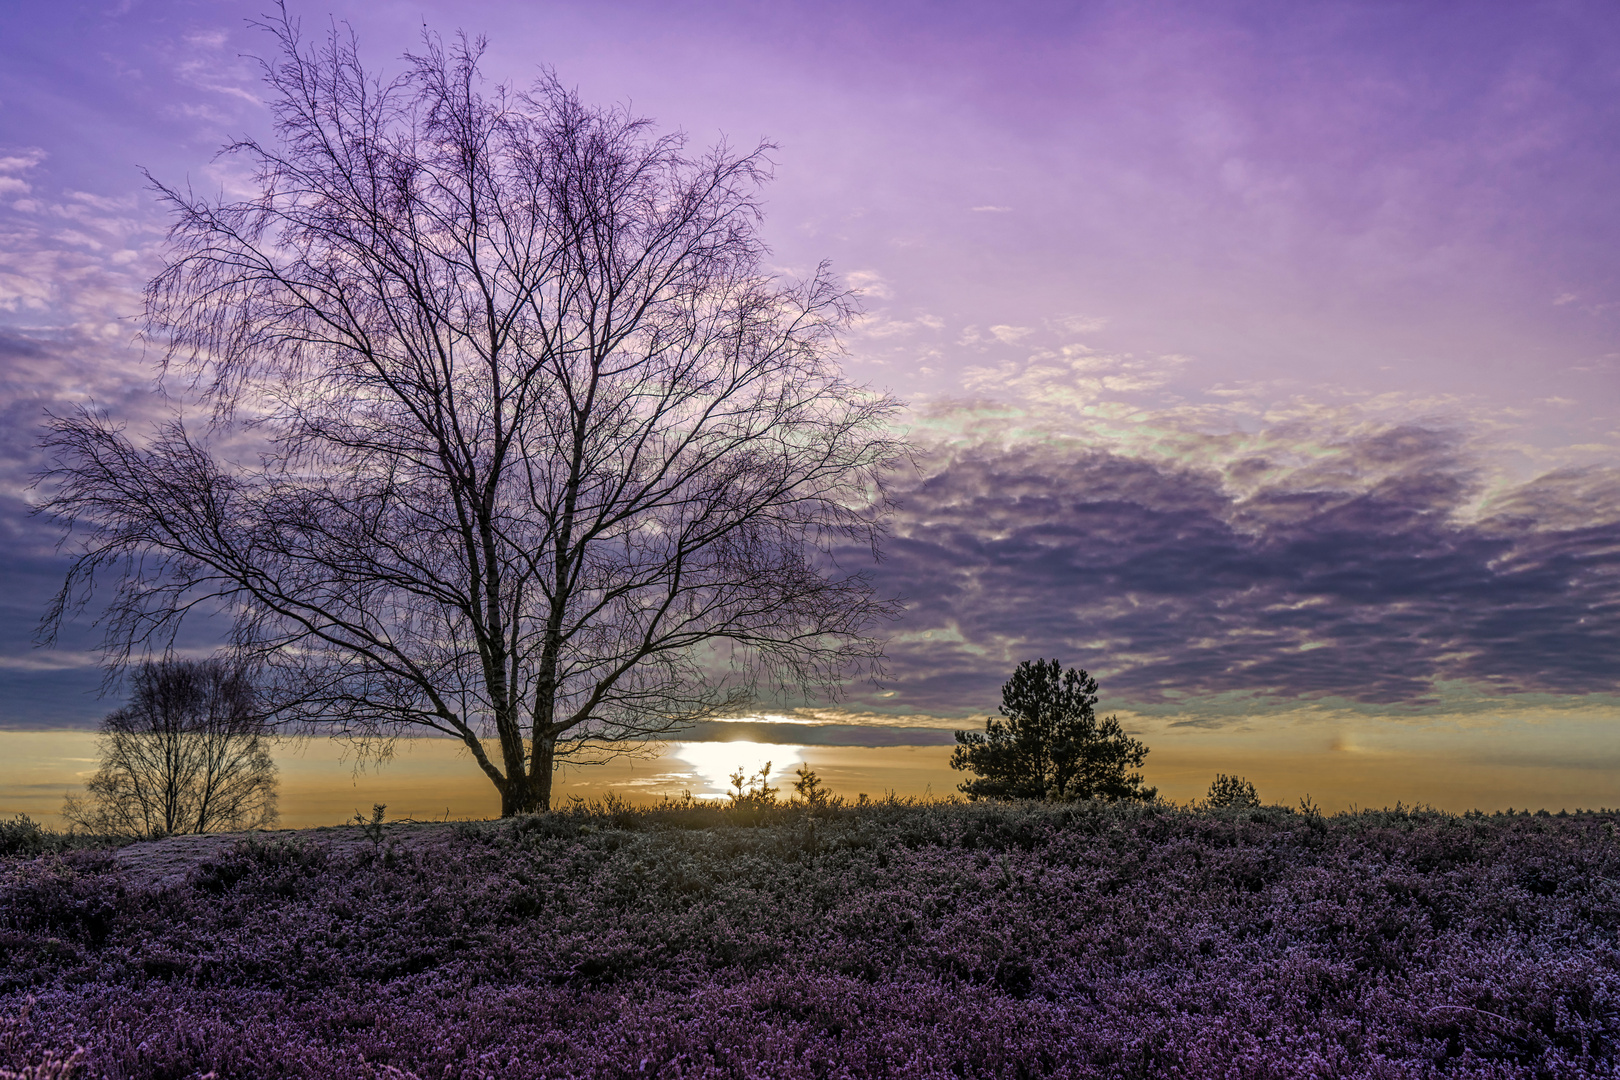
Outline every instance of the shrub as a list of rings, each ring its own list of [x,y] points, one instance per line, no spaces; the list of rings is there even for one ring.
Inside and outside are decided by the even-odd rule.
[[[804,763],[795,772],[796,779],[793,784],[795,792],[801,802],[810,809],[825,809],[831,805],[831,794],[823,787],[820,777]]]
[[[779,788],[769,786],[768,780],[772,770],[772,762],[767,762],[756,774],[746,775],[740,768],[729,777],[732,789],[728,794],[733,809],[756,810],[777,806]]]
[[[890,798],[807,813],[782,806],[755,811],[743,829],[733,808],[680,801],[646,809],[585,803],[566,811],[426,833],[406,822],[388,825],[398,857],[255,837],[181,884],[146,884],[108,856],[79,853],[8,865],[0,879],[0,1015],[38,997],[32,1029],[0,1065],[34,1065],[47,1050],[85,1046],[82,1073],[126,1078],[376,1076],[541,1078],[562,1076],[1045,1077],[1612,1077],[1620,1067],[1620,971],[1614,963],[1620,854],[1617,814],[1455,816],[1405,808],[1330,816],[1269,807],[1219,815],[1131,801],[928,803]]]
[[[14,857],[31,858],[50,851],[61,850],[60,839],[47,832],[26,814],[17,814],[11,821],[0,822],[0,857]]]
[[[1218,809],[1235,808],[1257,808],[1260,804],[1257,792],[1253,784],[1242,777],[1220,773],[1210,785],[1205,801],[1207,806]]]

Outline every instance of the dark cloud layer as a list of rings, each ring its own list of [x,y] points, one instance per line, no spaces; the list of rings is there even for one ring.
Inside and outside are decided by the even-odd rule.
[[[0,671],[0,730],[25,730],[89,729],[95,727],[102,716],[121,703],[104,696],[101,671],[93,666],[67,669],[11,670]]]
[[[40,546],[50,551],[42,526],[17,500],[0,498],[0,637],[0,731],[91,726],[114,705],[101,696],[103,674],[95,662],[96,629],[89,618],[69,624],[53,647],[37,647],[36,633],[49,601],[60,586],[66,569],[66,560],[39,553]]]
[[[702,723],[681,731],[678,737],[681,741],[727,742],[746,741],[761,743],[825,746],[862,746],[867,747],[928,745],[933,746],[954,745],[955,737],[951,730],[927,727],[785,723],[765,721],[726,721]]]
[[[1333,697],[1381,705],[1417,705],[1433,699],[1436,680],[1462,680],[1492,692],[1594,693],[1620,691],[1620,470],[1555,472],[1477,504],[1477,470],[1453,433],[1408,425],[1334,441],[1304,467],[1257,456],[1221,464],[1140,459],[1057,442],[941,449],[925,461],[922,478],[908,492],[881,577],[910,603],[890,649],[893,696],[862,699],[950,715],[985,708],[1018,659],[1055,656],[1101,676],[1107,702],[1150,704],[1232,692],[1287,699]]]
[[[1620,469],[1567,470],[1492,489],[1457,432],[1407,424],[1330,439],[1318,432],[1274,430],[1247,456],[1211,441],[1207,455],[1183,434],[1172,452],[1108,451],[1060,437],[936,447],[900,496],[902,507],[878,574],[880,588],[908,600],[888,650],[891,676],[884,687],[854,686],[849,705],[881,712],[963,717],[993,709],[1000,685],[1020,659],[1055,657],[1100,676],[1106,705],[1195,709],[1215,695],[1253,696],[1257,701],[1342,699],[1396,709],[1434,703],[1437,682],[1472,684],[1483,692],[1570,695],[1620,692]],[[15,498],[0,499],[0,576],[0,728],[90,724],[110,705],[95,695],[94,628],[81,619],[53,651],[32,648],[31,635],[66,563],[48,550],[51,530]],[[872,745],[873,729],[720,725],[695,737]]]

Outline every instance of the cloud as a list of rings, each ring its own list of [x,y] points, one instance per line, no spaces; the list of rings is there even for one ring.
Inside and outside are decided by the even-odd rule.
[[[1065,315],[1048,320],[1051,326],[1065,333],[1071,334],[1092,333],[1099,331],[1107,325],[1109,320],[1105,317],[1082,315]]]
[[[60,529],[29,513],[38,496],[28,485],[46,463],[37,442],[45,412],[64,412],[80,404],[97,404],[139,426],[169,409],[169,401],[153,392],[155,373],[134,340],[143,284],[156,267],[164,225],[160,211],[137,196],[116,199],[72,191],[37,195],[23,211],[0,212],[0,578],[6,585],[0,600],[0,727],[91,723],[107,706],[97,695],[102,676],[94,658],[95,632],[86,622],[70,627],[55,649],[36,649],[32,634],[64,575],[67,563],[56,551]],[[0,178],[30,169],[45,159],[42,152],[0,154]]]
[[[101,672],[93,668],[64,671],[18,671],[0,670],[0,730],[44,730],[66,728],[92,729],[102,716],[118,703],[103,696]]]
[[[893,291],[879,272],[871,270],[858,270],[849,272],[845,276],[846,287],[860,296],[886,300],[893,298]]]
[[[944,327],[943,320],[924,312],[909,320],[890,318],[883,312],[862,313],[854,320],[852,336],[859,337],[865,344],[891,338],[906,338],[923,332],[936,333]],[[914,346],[907,346],[907,355],[916,355]]]
[[[24,655],[0,656],[0,671],[44,672],[71,671],[85,669],[97,669],[100,662],[99,654],[88,651],[40,650]]]
[[[1170,450],[1111,449],[1063,432],[936,443],[923,458],[920,475],[900,496],[902,509],[880,573],[882,587],[907,597],[908,609],[888,649],[897,698],[865,705],[957,715],[984,708],[1018,660],[1049,656],[1086,667],[1102,679],[1109,702],[1149,706],[1220,695],[1417,707],[1434,702],[1441,683],[1467,684],[1483,693],[1580,695],[1620,692],[1620,468],[1564,469],[1487,493],[1487,471],[1462,431],[1415,423],[1343,425],[1336,431],[1298,421],[1237,437],[1183,430]]]
[[[0,152],[0,174],[16,174],[26,172],[36,167],[46,159],[47,155],[43,148],[32,147],[21,150],[5,152]]]
[[[1023,359],[1003,361],[995,366],[976,366],[965,368],[961,384],[971,393],[1004,396],[1028,405],[1081,409],[1109,399],[1119,399],[1164,387],[1187,359],[1179,356],[1139,357],[1132,354],[1105,354],[1077,344],[1038,349]],[[1031,331],[1018,327],[995,326],[989,329],[1003,343],[1014,343]]]
[[[229,38],[224,30],[213,29],[215,30],[200,30],[187,33],[182,36],[187,45],[200,48],[218,49],[224,46]]]
[[[230,34],[220,29],[194,31],[183,36],[185,49],[173,50],[171,57],[174,73],[181,82],[197,89],[231,98],[258,109],[265,107],[258,74],[250,58],[231,54],[227,49]]]
[[[31,326],[99,332],[119,318],[140,310],[142,287],[157,267],[165,224],[159,210],[134,197],[113,199],[82,192],[67,192],[55,197],[26,200],[28,205],[0,219],[0,311],[26,315]]]
[[[915,726],[898,726],[890,716],[884,724],[846,724],[830,723],[810,724],[746,720],[700,723],[680,732],[681,741],[784,743],[801,745],[854,746],[953,745],[955,740],[951,730],[937,725]]]

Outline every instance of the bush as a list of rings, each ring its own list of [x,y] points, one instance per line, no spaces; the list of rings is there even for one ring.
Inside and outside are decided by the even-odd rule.
[[[59,841],[25,814],[18,814],[12,820],[0,823],[0,857],[14,857],[31,858],[53,850],[60,850]]]
[[[107,856],[76,854],[9,865],[0,880],[0,1013],[38,997],[32,1032],[10,1061],[37,1062],[45,1050],[86,1046],[82,1073],[140,1080],[207,1075],[274,1078],[411,1074],[421,1077],[686,1076],[1246,1077],[1612,1077],[1620,1067],[1620,980],[1612,946],[1620,928],[1620,815],[1450,815],[1403,808],[1329,816],[1269,807],[1222,815],[1130,801],[929,803],[891,799],[823,808],[582,804],[567,811],[440,830],[390,823],[396,857],[254,838],[178,885],[146,885]]]
[[[1207,806],[1218,809],[1235,808],[1256,808],[1260,806],[1260,801],[1254,785],[1242,777],[1230,776],[1223,773],[1217,776],[1210,786],[1205,801]]]
[[[121,845],[128,842],[126,838],[108,837],[76,832],[62,833],[47,829],[35,822],[27,814],[18,814],[9,821],[0,821],[0,858],[12,858],[29,859],[51,854]]]

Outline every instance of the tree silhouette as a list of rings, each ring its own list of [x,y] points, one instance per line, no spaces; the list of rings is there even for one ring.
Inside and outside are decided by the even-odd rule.
[[[1252,808],[1261,805],[1256,789],[1253,784],[1242,777],[1220,773],[1211,784],[1206,795],[1206,805],[1212,808]]]
[[[1097,684],[1083,669],[1064,670],[1056,659],[1022,662],[1003,688],[1002,719],[988,718],[985,733],[957,730],[951,768],[979,774],[958,787],[972,799],[1153,799],[1157,789],[1142,787],[1142,775],[1128,770],[1141,767],[1149,748],[1124,734],[1115,716],[1098,721],[1094,713]]]
[[[68,796],[63,815],[75,826],[97,834],[155,838],[177,834],[264,827],[277,821],[276,770],[252,681],[243,667],[216,658],[202,662],[172,659],[143,663],[134,671],[131,703],[104,718],[99,743],[100,767],[86,785],[88,799]]]
[[[176,421],[137,441],[111,418],[88,412],[51,421],[47,510],[82,540],[79,556],[46,625],[49,633],[104,575],[119,579],[104,646],[113,662],[170,640],[187,613],[213,606],[233,613],[235,646],[261,663],[278,720],[318,725],[370,746],[425,728],[459,738],[500,794],[503,816],[549,808],[554,767],[590,759],[746,700],[759,687],[825,692],[882,653],[871,626],[897,609],[833,556],[837,548],[878,550],[888,511],[884,473],[906,450],[884,432],[897,403],[844,381],[835,360],[852,301],[823,267],[808,282],[783,282],[768,271],[757,227],[770,147],[687,154],[682,140],[620,110],[588,107],[550,75],[525,93],[480,88],[481,40],[445,47],[432,35],[401,79],[377,80],[341,32],[310,48],[284,13],[270,24],[282,54],[265,68],[277,139],[229,147],[256,168],[253,197],[231,203],[157,185],[174,216],[169,264],[148,287],[147,329],[175,368],[189,373],[212,419],[201,433]]]

